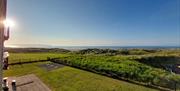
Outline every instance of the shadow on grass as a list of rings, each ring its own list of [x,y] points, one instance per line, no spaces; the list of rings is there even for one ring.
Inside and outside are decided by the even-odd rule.
[[[135,60],[137,61],[144,64],[157,68],[158,68],[172,72],[177,73],[179,73],[180,75],[180,68],[178,71],[178,66],[180,66],[180,57],[168,56],[156,56],[152,57],[146,57],[138,59]]]

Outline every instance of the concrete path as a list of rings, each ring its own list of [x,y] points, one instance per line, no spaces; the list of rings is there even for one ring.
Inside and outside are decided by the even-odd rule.
[[[15,91],[51,91],[38,77],[33,74],[29,74],[31,75],[27,75],[19,77],[8,77],[8,83],[9,91],[13,91],[12,88],[11,82],[12,80],[16,80],[16,82],[17,90]]]

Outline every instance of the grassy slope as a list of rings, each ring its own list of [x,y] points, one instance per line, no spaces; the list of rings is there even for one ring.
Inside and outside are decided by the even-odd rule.
[[[19,76],[27,74],[31,74],[31,73],[35,74],[41,79],[54,91],[132,91],[130,90],[137,91],[156,91],[156,90],[137,85],[122,81],[117,80],[107,77],[96,74],[89,72],[77,69],[71,67],[67,67],[61,68],[51,71],[47,71],[39,67],[38,65],[42,63],[34,63],[32,64],[31,64],[11,66],[10,69],[4,72],[4,76]],[[36,70],[33,70],[34,69]]]

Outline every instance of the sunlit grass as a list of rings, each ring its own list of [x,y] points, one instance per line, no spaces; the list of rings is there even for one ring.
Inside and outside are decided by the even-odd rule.
[[[137,88],[138,89],[134,91],[145,91],[145,90],[142,89],[147,89],[146,91],[151,88],[148,88],[141,86],[133,84],[128,83],[123,81],[115,80],[114,79],[102,76],[92,73],[69,67],[66,67],[51,71],[47,71],[43,69],[38,66],[38,65],[43,63],[41,62],[39,63],[35,63],[31,64],[21,65],[10,66],[10,69],[4,72],[4,76],[20,76],[28,74],[35,74],[38,76],[54,91],[84,91],[85,89],[89,89],[85,91],[128,91],[130,91],[125,89],[133,89]],[[96,63],[96,65],[101,65],[101,66],[107,63],[111,64],[110,65],[114,64],[113,68],[120,64],[127,72],[132,69],[132,71],[139,67],[139,65],[143,66],[147,66],[145,64],[141,64],[136,61],[132,61],[133,56],[129,56],[117,55],[113,56],[103,55],[85,55],[68,53],[64,54],[56,53],[10,53],[10,57],[9,62],[12,63],[27,61],[43,60],[48,58],[46,57],[55,58],[59,57],[62,59],[66,59],[74,61],[75,63],[81,60],[84,64],[84,61],[88,61],[91,63]],[[159,68],[158,71],[156,70],[152,71],[160,75],[164,75],[163,74],[159,74],[158,72],[162,72]],[[92,82],[88,82],[90,78],[88,78],[88,76],[93,74],[92,78]],[[129,67],[129,64],[136,64],[138,65],[134,66]],[[95,85],[104,85],[100,88]],[[103,79],[110,79],[108,80],[97,80],[102,78]],[[122,84],[126,84],[124,83],[129,84],[126,86]],[[86,88],[83,89],[82,86]],[[150,72],[147,73],[151,73],[151,69]],[[109,82],[107,81],[112,80]],[[67,77],[70,76],[69,78]],[[82,78],[81,80],[79,79]]]
[[[69,54],[65,54],[53,53],[10,53],[9,62],[10,63],[23,62],[28,61],[43,60],[47,59],[47,57],[54,58],[67,56]]]
[[[52,89],[52,91],[132,91],[130,90],[137,91],[157,91],[157,90],[149,88],[143,86],[137,85],[123,81],[117,80],[107,77],[96,74],[89,72],[77,69],[70,67],[65,67],[61,68],[51,71],[47,71],[42,68],[41,68],[37,65],[44,64],[42,63],[32,63],[34,64],[30,64],[20,65],[10,66],[10,69],[4,72],[4,76],[20,76],[28,74],[34,74],[36,75]]]

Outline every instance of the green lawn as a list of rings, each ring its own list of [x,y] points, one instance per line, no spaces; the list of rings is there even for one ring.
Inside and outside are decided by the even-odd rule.
[[[53,58],[60,57],[68,56],[70,54],[66,54],[52,53],[10,53],[9,59],[9,63],[13,63],[20,62],[29,61],[42,60],[47,59],[47,57]]]
[[[4,76],[20,76],[28,74],[36,74],[43,81],[54,91],[107,91],[127,91],[131,90],[140,91],[146,91],[150,90],[151,91],[155,89],[153,89],[138,85],[133,84],[103,76],[89,72],[69,67],[60,68],[52,71],[47,71],[43,69],[38,66],[40,64],[47,63],[49,62],[40,62],[42,63],[37,63],[21,65],[10,66],[10,70],[4,71]],[[80,66],[85,67],[90,69],[94,68],[95,69],[102,69],[100,70],[96,70],[99,72],[103,71],[102,72],[107,70],[115,73],[120,72],[126,72],[122,75],[129,73],[133,74],[132,78],[145,79],[145,77],[149,77],[150,73],[154,74],[158,77],[164,78],[166,77],[170,78],[175,77],[170,74],[164,70],[159,69],[149,66],[146,65],[130,59],[135,58],[131,56],[117,55],[113,56],[107,55],[88,55],[83,55],[68,53],[64,54],[56,53],[10,53],[9,63],[13,63],[25,61],[31,61],[42,60],[47,59],[47,57],[53,58],[60,57],[63,61],[65,58],[65,62],[72,64],[76,66]],[[162,79],[157,81],[158,82],[166,85],[171,87],[170,85],[165,83],[167,81]],[[180,77],[179,75],[176,75],[176,77]],[[156,79],[152,81],[156,81],[158,79]],[[174,85],[173,82],[171,85],[175,86]],[[153,77],[150,75],[151,78],[155,78]],[[179,85],[176,86],[179,87]],[[139,75],[136,74],[141,74]],[[178,80],[180,79],[175,79]]]
[[[20,65],[10,66],[10,69],[6,71],[4,71],[4,76],[19,76],[29,74],[35,74],[44,82],[54,91],[132,91],[130,90],[137,91],[157,91],[157,90],[149,88],[142,86],[137,85],[123,81],[117,80],[107,77],[96,74],[89,72],[77,69],[70,67],[65,67],[61,68],[51,71],[47,71],[44,69],[38,66],[39,65],[44,63],[32,63],[34,64],[30,64]]]

